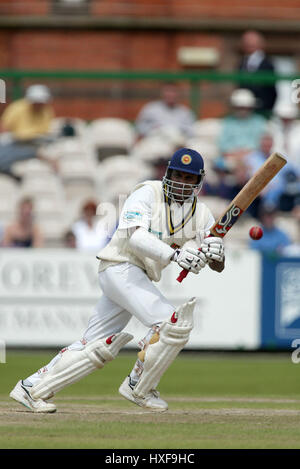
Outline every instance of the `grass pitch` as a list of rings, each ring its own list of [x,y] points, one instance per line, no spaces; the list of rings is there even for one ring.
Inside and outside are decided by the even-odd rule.
[[[55,414],[33,414],[7,396],[19,378],[24,378],[51,360],[54,354],[48,352],[12,351],[7,353],[7,363],[0,366],[0,449],[27,448],[53,448],[158,449],[247,449],[300,448],[300,365],[293,364],[289,354],[273,355],[182,353],[172,365],[162,379],[159,388],[162,395],[169,403],[169,411],[162,414],[151,413],[123,399],[118,393],[118,386],[131,369],[136,357],[134,352],[121,353],[117,359],[105,367],[59,393],[55,400],[58,410]]]

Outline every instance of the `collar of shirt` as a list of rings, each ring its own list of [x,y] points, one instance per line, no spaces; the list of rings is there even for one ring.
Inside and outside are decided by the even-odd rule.
[[[249,71],[253,71],[257,70],[257,69],[263,60],[265,56],[265,53],[261,50],[257,50],[247,57],[247,68]]]

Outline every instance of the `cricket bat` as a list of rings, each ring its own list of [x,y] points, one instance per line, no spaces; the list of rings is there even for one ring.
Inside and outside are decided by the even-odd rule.
[[[245,185],[228,206],[212,227],[210,230],[210,236],[221,237],[223,238],[236,222],[243,213],[266,186],[275,176],[287,162],[285,158],[280,153],[272,153],[258,170]],[[183,269],[177,279],[177,281],[181,283],[183,279],[187,276],[188,270]]]

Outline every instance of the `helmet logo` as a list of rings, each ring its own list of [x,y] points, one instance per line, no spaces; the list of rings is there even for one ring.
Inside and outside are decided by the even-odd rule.
[[[191,163],[192,159],[190,155],[188,154],[184,154],[181,158],[181,162],[185,165],[189,165]]]

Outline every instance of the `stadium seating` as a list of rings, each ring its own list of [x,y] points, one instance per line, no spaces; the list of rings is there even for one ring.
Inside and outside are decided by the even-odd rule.
[[[15,211],[19,193],[19,187],[17,183],[11,178],[7,176],[0,174],[0,225],[3,226],[7,224],[11,219]]]
[[[76,136],[83,137],[85,134],[87,126],[87,123],[82,119],[76,118],[72,118],[63,117],[59,118],[52,119],[51,132],[53,135],[58,136],[62,135],[63,130],[66,125],[70,125],[74,129],[75,135]]]
[[[131,154],[134,159],[138,162],[147,163],[145,164],[150,165],[156,160],[163,159],[168,160],[172,154],[175,148],[173,144],[168,140],[163,139],[159,136],[151,136],[143,139],[139,141],[133,146]]]
[[[103,118],[94,120],[87,128],[85,136],[86,142],[94,153],[99,161],[101,161],[108,157],[118,154],[128,154],[133,146],[135,139],[135,132],[131,124],[126,120],[115,118]]]
[[[150,175],[148,168],[143,161],[138,162],[132,157],[124,155],[117,155],[107,159],[98,165],[95,176],[96,176],[97,194],[100,200],[105,201],[114,201],[118,194],[127,195],[130,193],[136,184],[148,178]]]
[[[213,161],[218,155],[216,141],[220,127],[220,119],[205,119],[194,123],[195,137],[178,142],[179,135],[167,129],[137,141],[133,125],[122,119],[109,118],[98,119],[89,124],[79,119],[70,119],[76,130],[76,136],[60,137],[44,149],[47,156],[58,161],[58,170],[56,174],[46,162],[35,159],[15,163],[13,168],[16,173],[24,179],[20,185],[6,175],[0,175],[0,225],[5,226],[14,216],[18,200],[25,196],[32,196],[34,203],[36,220],[41,225],[45,238],[46,246],[62,246],[63,235],[80,215],[80,209],[85,201],[91,198],[100,202],[110,202],[120,209],[127,196],[139,182],[155,177],[154,163],[160,161],[167,162],[179,144],[198,150],[205,157],[207,181],[214,181]],[[255,219],[245,216],[234,228],[226,240],[227,245],[245,247],[248,243],[248,232],[250,227],[258,223]],[[277,224],[290,234],[294,242],[299,242],[300,236],[299,222],[288,213],[280,214]],[[218,218],[229,202],[218,197],[201,195],[202,199],[211,210],[214,216]],[[58,135],[67,118],[59,118],[54,121],[52,130],[54,135]]]
[[[53,171],[49,166],[48,164],[42,161],[36,159],[32,159],[30,160],[17,162],[13,164],[13,169],[16,174],[24,178],[27,174],[32,175],[36,175],[36,177],[45,176],[46,176],[52,173]]]

